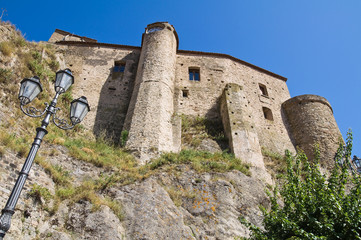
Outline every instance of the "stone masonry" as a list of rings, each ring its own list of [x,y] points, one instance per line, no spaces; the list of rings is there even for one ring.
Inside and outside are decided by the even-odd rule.
[[[282,154],[287,149],[295,152],[296,146],[303,148],[307,154],[311,156],[311,147],[317,142],[321,147],[321,151],[332,159],[337,147],[340,136],[330,105],[324,98],[316,96],[291,98],[286,83],[287,79],[281,76],[226,54],[179,50],[179,38],[173,26],[165,22],[157,22],[147,26],[143,35],[141,47],[101,43],[93,39],[76,35],[57,29],[48,41],[58,47],[58,57],[62,68],[69,67],[75,75],[75,94],[87,96],[92,109],[84,122],[85,127],[92,130],[96,136],[104,134],[120,142],[122,131],[127,131],[129,135],[126,147],[134,153],[143,164],[163,152],[178,152],[181,148],[181,125],[179,116],[184,115],[204,118],[217,122],[223,122],[223,128],[229,142],[229,149],[238,157],[262,169],[264,165],[261,153],[262,148]]]

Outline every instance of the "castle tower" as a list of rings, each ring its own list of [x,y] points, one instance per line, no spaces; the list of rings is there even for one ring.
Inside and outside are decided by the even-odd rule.
[[[226,85],[221,98],[220,108],[222,117],[222,121],[229,143],[232,152],[237,157],[250,164],[263,170],[265,170],[261,149],[259,142],[258,136],[255,130],[252,126],[255,123],[249,122],[249,116],[252,110],[243,106],[248,106],[244,90],[237,84],[231,83]]]
[[[321,167],[325,168],[329,168],[332,166],[334,157],[339,145],[339,142],[342,141],[342,136],[333,115],[333,111],[328,101],[322,97],[314,95],[300,95],[292,98],[283,103],[282,106],[286,114],[295,145],[305,152],[309,159],[313,159],[314,155],[314,150],[315,144],[319,144],[321,159]]]
[[[174,151],[173,136],[172,118],[174,111],[173,103],[175,74],[176,56],[178,41],[177,35],[173,26],[165,22],[159,22],[148,25],[143,35],[142,46],[134,88],[127,114],[125,122],[124,129],[129,131],[129,135],[126,147],[132,151],[135,156],[139,158],[141,163],[144,163],[161,152],[167,152]]]

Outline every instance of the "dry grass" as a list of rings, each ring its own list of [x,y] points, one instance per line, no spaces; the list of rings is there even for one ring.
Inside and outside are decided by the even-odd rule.
[[[183,144],[192,148],[196,148],[201,145],[202,140],[206,139],[210,139],[214,140],[223,145],[227,145],[227,140],[225,136],[222,123],[218,121],[213,121],[203,117],[198,117],[185,115],[181,115],[182,125],[182,136],[181,136]]]
[[[14,45],[10,42],[1,42],[0,45],[0,51],[3,55],[7,57],[11,56],[11,55],[15,50]]]
[[[172,186],[164,186],[164,188],[168,193],[174,204],[178,207],[182,205],[183,201],[183,199],[195,199],[197,195],[195,194],[197,193],[192,190],[187,190],[182,187],[183,186],[178,186],[177,188]]]

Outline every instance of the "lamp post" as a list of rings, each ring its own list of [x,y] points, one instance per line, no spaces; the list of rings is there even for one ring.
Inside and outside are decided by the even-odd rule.
[[[66,120],[58,118],[55,113],[61,109],[56,107],[58,96],[68,90],[70,86],[74,83],[74,78],[69,68],[64,70],[61,70],[56,73],[55,90],[56,94],[50,104],[45,103],[46,107],[43,111],[39,110],[34,107],[30,107],[26,106],[42,91],[42,86],[38,77],[26,78],[21,81],[21,85],[19,93],[20,107],[24,114],[31,117],[40,117],[45,116],[40,127],[36,128],[37,133],[22,169],[14,186],[6,205],[2,210],[2,214],[0,217],[0,240],[2,240],[6,233],[9,229],[11,224],[11,218],[15,211],[15,207],[19,198],[24,185],[29,173],[35,157],[40,146],[43,138],[48,132],[46,129],[51,120],[58,127],[62,129],[70,129],[82,121],[90,109],[86,98],[83,96],[71,102],[70,113],[70,125]]]

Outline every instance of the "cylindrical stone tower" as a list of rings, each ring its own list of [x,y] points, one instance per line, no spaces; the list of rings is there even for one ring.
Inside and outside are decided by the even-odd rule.
[[[334,163],[333,159],[338,148],[340,141],[343,141],[342,136],[333,115],[333,111],[328,101],[322,97],[314,95],[300,95],[292,98],[283,103],[282,106],[287,117],[290,129],[295,145],[306,153],[309,159],[314,159],[314,154],[315,144],[319,144],[321,156],[321,162],[320,160],[321,167],[329,169]]]
[[[159,22],[148,25],[143,35],[142,46],[133,93],[125,121],[124,129],[129,131],[129,135],[126,147],[133,152],[135,156],[139,158],[142,164],[162,152],[169,152],[174,150],[173,141],[173,137],[172,118],[174,110],[173,102],[176,60],[176,54],[178,43],[177,35],[172,25],[165,22]]]

